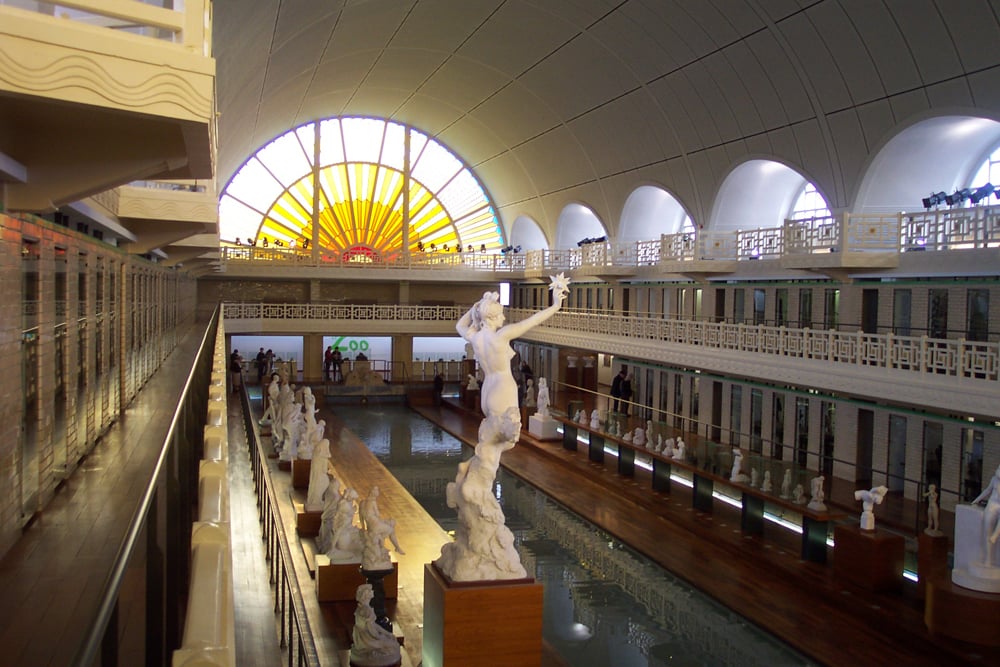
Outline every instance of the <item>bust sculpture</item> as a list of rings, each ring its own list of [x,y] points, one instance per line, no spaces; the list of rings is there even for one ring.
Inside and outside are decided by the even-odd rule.
[[[807,499],[804,492],[804,488],[802,484],[797,484],[793,491],[793,502],[796,504],[807,504]]]

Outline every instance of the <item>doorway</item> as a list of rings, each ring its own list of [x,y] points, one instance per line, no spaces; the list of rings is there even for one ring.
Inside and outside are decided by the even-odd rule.
[[[872,482],[872,465],[874,430],[874,411],[866,409],[859,409],[857,420],[856,451],[855,480],[858,487],[870,487]]]
[[[890,492],[902,493],[904,489],[906,457],[906,437],[907,421],[905,417],[897,415],[890,415],[889,420],[887,472],[888,476],[887,485]]]

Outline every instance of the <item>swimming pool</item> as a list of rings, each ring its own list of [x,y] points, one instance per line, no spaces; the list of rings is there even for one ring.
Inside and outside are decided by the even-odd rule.
[[[526,569],[544,586],[543,637],[573,667],[657,667],[664,665],[809,665],[810,660],[714,601],[526,483],[501,469],[495,487]],[[403,405],[390,403],[334,410],[347,427],[367,443],[372,451],[446,531],[456,525],[455,512],[444,504],[444,487],[453,479],[458,462],[472,455],[471,449]]]

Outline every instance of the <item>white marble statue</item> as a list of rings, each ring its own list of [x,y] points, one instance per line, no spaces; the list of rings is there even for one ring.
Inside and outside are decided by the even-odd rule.
[[[686,458],[686,445],[684,441],[679,436],[676,441],[675,447],[673,451],[672,458],[677,460],[684,461]]]
[[[875,520],[873,510],[874,505],[882,503],[889,489],[884,486],[878,486],[868,490],[859,490],[855,491],[855,499],[863,502],[863,510],[860,519],[860,527],[862,530],[871,531],[875,530]]]
[[[372,488],[368,495],[361,504],[359,510],[359,516],[363,533],[362,569],[372,571],[383,571],[392,569],[391,557],[384,541],[388,538],[398,554],[405,553],[399,546],[395,533],[396,520],[383,518],[379,512],[377,501],[379,490],[377,486]]]
[[[940,511],[938,499],[939,495],[935,484],[930,484],[927,491],[922,495],[927,501],[927,516],[928,522],[924,531],[928,536],[939,537],[944,535],[939,526]]]
[[[535,408],[537,404],[535,396],[534,380],[530,377],[526,382],[526,387],[525,391],[524,404],[525,408]]]
[[[752,468],[751,471],[750,482],[750,486],[756,488],[760,486],[760,473],[758,468]]]
[[[825,497],[824,489],[825,475],[820,475],[813,478],[810,483],[811,493],[811,497],[807,507],[815,511],[827,511],[827,507],[824,501]]]
[[[577,412],[576,419],[577,422],[582,425],[586,425],[589,421],[588,416],[585,410],[582,409]]]
[[[746,483],[749,479],[746,474],[742,472],[742,466],[743,456],[742,451],[738,448],[732,448],[733,457],[733,461],[730,479],[731,482],[740,483]]]
[[[354,522],[357,509],[358,494],[352,488],[346,488],[343,493],[336,507],[330,543],[325,553],[333,563],[355,563],[361,561],[363,546],[360,529]]]
[[[808,501],[802,484],[797,484],[793,491],[793,495],[792,499],[795,504],[806,504]]]
[[[542,418],[546,418],[550,417],[549,407],[550,401],[548,386],[545,377],[539,378],[536,405],[537,403],[537,408],[536,415]]]
[[[325,553],[330,549],[332,538],[335,518],[338,505],[342,500],[340,483],[336,476],[330,476],[328,487],[324,496],[324,502],[319,533],[316,539],[317,552]]]
[[[267,391],[268,400],[266,409],[260,421],[261,424],[269,423],[273,424],[276,420],[276,414],[280,390],[278,374],[271,375],[271,380],[268,384]]]
[[[657,452],[662,452],[664,448],[664,441],[662,433],[658,433],[656,441],[656,448],[655,448]],[[670,448],[672,452],[672,442]]]
[[[646,446],[646,435],[644,429],[637,427],[634,432],[632,441],[634,445],[639,446]]]
[[[780,495],[781,499],[787,499],[791,498],[791,488],[792,474],[790,469],[786,469],[783,478],[781,486]]]
[[[331,453],[329,440],[324,438],[314,447],[311,465],[307,495],[304,508],[307,512],[324,510],[324,496],[330,485],[330,478],[328,470]]]
[[[601,423],[599,410],[595,408],[591,413],[590,418],[590,428],[596,430],[600,430]]]
[[[355,613],[350,654],[350,664],[359,667],[387,667],[399,664],[401,660],[401,648],[399,642],[393,633],[381,626],[377,621],[373,605],[374,592],[371,584],[364,584],[358,587],[356,594],[357,607]]]
[[[472,344],[477,362],[484,372],[481,394],[482,419],[474,457],[459,464],[455,480],[447,486],[447,504],[459,513],[454,542],[445,544],[435,564],[444,575],[454,581],[472,581],[525,578],[527,573],[514,546],[513,533],[505,526],[505,518],[492,489],[502,452],[513,447],[519,438],[521,427],[516,383],[511,372],[510,361],[514,354],[510,342],[551,317],[560,309],[568,292],[569,279],[561,274],[551,277],[552,305],[519,321],[504,324],[504,312],[497,292],[488,292],[455,324],[459,334]],[[538,403],[541,414],[541,386]]]
[[[773,487],[770,470],[765,470],[764,473],[763,480],[761,483],[761,491],[766,493],[770,493],[773,491]]]
[[[466,389],[469,391],[478,391],[480,388],[479,383],[475,375],[471,374],[467,374],[467,382]]]
[[[975,505],[985,502],[985,508],[983,515],[982,531],[984,543],[984,556],[983,563],[989,567],[995,566],[994,553],[995,546],[1000,536],[1000,466],[999,464],[989,484],[971,504]]]
[[[628,431],[622,436],[622,440],[626,443],[632,444],[633,440],[633,433],[632,431]]]

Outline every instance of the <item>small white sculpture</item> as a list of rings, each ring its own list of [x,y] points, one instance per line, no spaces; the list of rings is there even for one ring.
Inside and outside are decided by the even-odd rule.
[[[374,596],[372,584],[363,584],[357,588],[356,597],[357,602],[350,653],[350,664],[359,667],[386,667],[399,664],[401,659],[401,650],[399,642],[393,633],[378,624],[372,603]]]
[[[342,499],[341,493],[340,482],[335,476],[331,476],[329,480],[329,485],[324,496],[324,503],[320,528],[316,541],[317,548],[318,552],[325,553],[330,549],[333,534],[334,522],[338,505]]]
[[[656,451],[661,452],[664,447],[664,441],[662,433],[658,433],[656,441]],[[672,450],[672,442],[671,444],[671,452]]]
[[[579,424],[586,425],[588,422],[588,416],[585,410],[582,409],[578,411],[576,420]]]
[[[780,498],[785,499],[791,499],[791,470],[786,468],[782,481],[780,494]]]
[[[527,408],[532,408],[538,406],[535,397],[534,380],[530,377],[526,383],[524,402],[524,406]]]
[[[277,414],[280,385],[278,377],[276,374],[272,376],[267,388],[267,392],[268,398],[267,407],[261,419],[261,423],[269,423],[273,424],[277,421],[276,412]]]
[[[360,530],[354,523],[357,507],[358,493],[349,487],[343,493],[336,507],[331,538],[326,554],[332,562],[347,563],[360,562],[363,548]]]
[[[859,490],[855,491],[855,499],[863,502],[863,510],[860,519],[860,527],[862,530],[871,531],[875,530],[875,520],[873,510],[874,504],[881,504],[889,489],[884,486],[878,486],[868,490]]]
[[[323,438],[314,449],[311,463],[307,497],[304,508],[308,512],[324,510],[324,496],[330,485],[330,478],[328,472],[330,454],[329,439]]]
[[[676,441],[676,446],[673,452],[672,458],[678,460],[684,461],[686,457],[686,446],[683,440],[679,436]]]
[[[641,446],[645,446],[646,442],[646,437],[645,432],[641,427],[637,427],[634,432],[632,441],[634,445]]]
[[[549,409],[550,401],[549,392],[547,382],[545,378],[541,377],[538,382],[537,405],[537,410],[536,415],[542,418],[547,418],[551,415]]]
[[[622,439],[625,443],[627,443],[631,444],[633,441],[633,435],[632,431],[628,431],[630,432],[626,432]]]
[[[590,418],[590,428],[596,430],[600,430],[601,423],[599,410],[595,408],[591,413]]]
[[[466,389],[469,391],[476,391],[480,389],[480,387],[476,377],[471,374],[467,374],[467,384]]]
[[[767,493],[771,493],[773,489],[771,474],[770,470],[765,470],[763,480],[761,484],[761,491]]]
[[[742,473],[741,469],[743,457],[741,450],[738,448],[733,448],[733,462],[730,480],[731,482],[740,483],[745,483],[749,480],[746,474]]]
[[[924,531],[928,536],[938,537],[944,534],[939,528],[939,519],[940,513],[939,509],[937,488],[935,484],[930,484],[927,491],[922,496],[927,499],[927,510],[928,524]]]
[[[756,488],[760,485],[760,473],[758,468],[752,468],[751,473],[750,486]]]
[[[796,504],[807,504],[807,499],[805,495],[803,485],[801,484],[797,484],[793,492],[793,502]]]
[[[825,496],[823,485],[825,481],[825,476],[820,475],[811,479],[811,498],[807,507],[815,511],[827,511],[827,507],[824,502]]]

